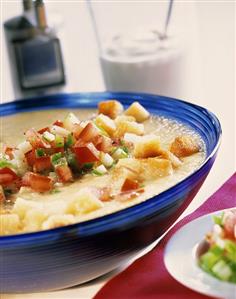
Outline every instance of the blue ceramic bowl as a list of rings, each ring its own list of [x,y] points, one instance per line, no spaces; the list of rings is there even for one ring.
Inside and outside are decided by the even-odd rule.
[[[161,236],[183,211],[193,199],[210,170],[214,162],[219,145],[221,134],[221,128],[218,119],[209,111],[201,107],[182,101],[165,97],[145,94],[125,93],[82,93],[80,94],[72,94],[56,95],[14,102],[0,105],[0,113],[2,117],[26,111],[59,108],[94,108],[99,101],[106,99],[117,99],[127,106],[134,101],[138,101],[154,114],[167,116],[179,120],[196,130],[202,137],[206,144],[207,156],[201,167],[182,181],[166,191],[144,202],[106,216],[76,224],[40,232],[0,237],[0,289],[2,293],[17,292],[35,292],[55,290],[68,287],[88,281],[114,269],[132,257]]]

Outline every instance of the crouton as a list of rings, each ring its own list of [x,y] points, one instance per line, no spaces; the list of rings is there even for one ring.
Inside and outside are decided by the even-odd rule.
[[[133,153],[135,158],[142,158],[155,157],[161,154],[162,152],[160,144],[160,140],[157,136],[153,135],[147,135],[143,137],[142,137],[140,141],[136,143],[135,144]]]
[[[176,156],[171,152],[169,151],[162,151],[161,156],[162,157],[171,161],[173,168],[177,168],[182,165],[182,161]]]
[[[18,215],[16,214],[1,214],[0,217],[0,235],[6,235],[11,234],[18,233],[20,229],[20,220]]]
[[[171,152],[176,156],[180,158],[181,157],[185,157],[193,154],[199,152],[199,147],[194,140],[190,136],[184,135],[183,136],[179,136],[175,138],[175,140],[171,143],[170,148],[170,152]]]
[[[127,115],[135,117],[136,121],[141,122],[142,122],[148,119],[150,115],[148,111],[140,104],[137,102],[133,102],[125,112],[125,115]]]
[[[50,216],[47,220],[43,222],[42,227],[43,230],[56,228],[59,227],[72,224],[75,223],[75,218],[74,216],[69,214],[64,214],[66,215],[54,215]]]
[[[68,205],[67,209],[67,213],[78,215],[85,214],[101,208],[102,206],[103,208],[103,203],[99,200],[97,195],[94,191],[94,190],[88,187],[89,188],[84,188],[79,191],[76,195],[70,202]]]
[[[136,122],[132,121],[128,121],[124,120],[126,121],[121,121],[117,124],[117,128],[114,134],[114,137],[119,137],[117,138],[123,137],[125,133],[132,133],[138,135],[143,135],[144,133],[144,128],[143,124],[139,124]]]
[[[146,180],[154,180],[161,177],[167,176],[173,173],[172,165],[170,161],[166,159],[156,157],[154,158],[140,159],[141,165],[141,169],[140,178]]]
[[[130,158],[124,159],[120,159],[116,166],[117,167],[125,167],[130,170],[137,174],[136,175],[136,176],[131,177],[131,179],[137,179],[141,181],[153,180],[158,178],[172,174],[173,171],[171,162],[169,160],[157,157],[154,158],[140,159]]]
[[[112,172],[112,176],[111,179],[113,191],[115,193],[121,192],[120,191],[126,180],[127,179],[134,180],[138,179],[139,174],[134,168],[136,167],[131,168],[130,165],[125,166],[123,163],[119,165],[118,166],[119,162]],[[134,160],[136,159],[132,159],[126,158],[128,159],[121,159],[124,160]]]
[[[47,213],[43,209],[37,210],[39,209],[31,209],[26,212],[25,217],[23,222],[24,224],[24,231],[31,232],[40,230],[43,222],[45,221],[47,217]]]
[[[114,133],[116,129],[116,125],[114,121],[110,118],[107,116],[103,114],[99,114],[96,118],[95,121],[96,125],[100,127],[106,131],[109,135],[113,135],[113,133]]]
[[[109,101],[105,101],[99,102],[98,107],[99,113],[102,114],[106,115],[112,119],[114,119],[120,114],[123,112],[123,105],[119,102],[115,100],[107,100]]]
[[[115,122],[117,126],[120,122],[127,121],[136,121],[136,120],[133,116],[123,115],[118,115],[120,116],[116,117],[114,121],[115,121]]]

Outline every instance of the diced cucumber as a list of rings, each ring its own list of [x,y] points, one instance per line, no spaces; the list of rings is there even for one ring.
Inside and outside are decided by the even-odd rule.
[[[200,264],[202,268],[208,271],[211,270],[214,265],[218,262],[221,257],[220,256],[213,253],[209,251],[207,252],[200,257]]]
[[[116,149],[112,156],[115,160],[124,159],[122,158],[127,158],[128,156],[128,155],[123,149],[119,147],[119,148]]]
[[[104,165],[101,165],[99,166],[92,171],[93,174],[100,176],[105,175],[103,174],[107,173],[107,170]]]
[[[225,240],[224,255],[231,261],[235,263],[236,263],[236,243],[230,240]]]
[[[31,142],[25,141],[19,144],[18,145],[17,147],[19,151],[20,151],[24,154],[32,150],[32,145],[29,143]]]
[[[106,167],[111,167],[113,165],[114,161],[112,157],[107,153],[105,153],[101,152],[100,156],[100,160],[102,164]]]
[[[52,133],[55,135],[60,135],[64,137],[67,137],[71,132],[66,129],[63,128],[56,125],[53,125],[50,130],[51,130],[51,134]]]
[[[55,140],[55,135],[47,131],[46,130],[43,134],[43,137],[46,141],[51,142]]]
[[[219,260],[212,268],[212,272],[220,279],[224,281],[228,281],[229,280],[231,275],[232,275],[232,272],[230,268],[224,260]]]

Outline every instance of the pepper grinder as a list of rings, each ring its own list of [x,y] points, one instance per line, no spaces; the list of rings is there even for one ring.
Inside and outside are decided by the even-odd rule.
[[[56,35],[54,28],[48,27],[44,1],[42,0],[37,0],[33,2],[32,0],[23,0],[23,5],[24,11],[22,15],[9,20],[4,23],[4,26],[7,40],[9,57],[11,66],[11,70],[15,94],[16,98],[28,97],[52,93],[60,91],[65,84],[65,74],[60,41]]]

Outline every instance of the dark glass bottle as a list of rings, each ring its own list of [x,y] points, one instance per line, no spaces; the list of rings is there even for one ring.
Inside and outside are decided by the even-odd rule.
[[[46,93],[50,93],[51,90],[56,91],[55,87],[65,85],[65,75],[62,55],[60,42],[56,35],[54,30],[48,26],[46,16],[44,2],[41,0],[37,0],[34,2],[27,0],[23,0],[24,13],[20,16],[16,17],[4,23],[4,25],[8,43],[8,49],[15,89],[19,89],[20,92],[16,93],[16,97]]]

